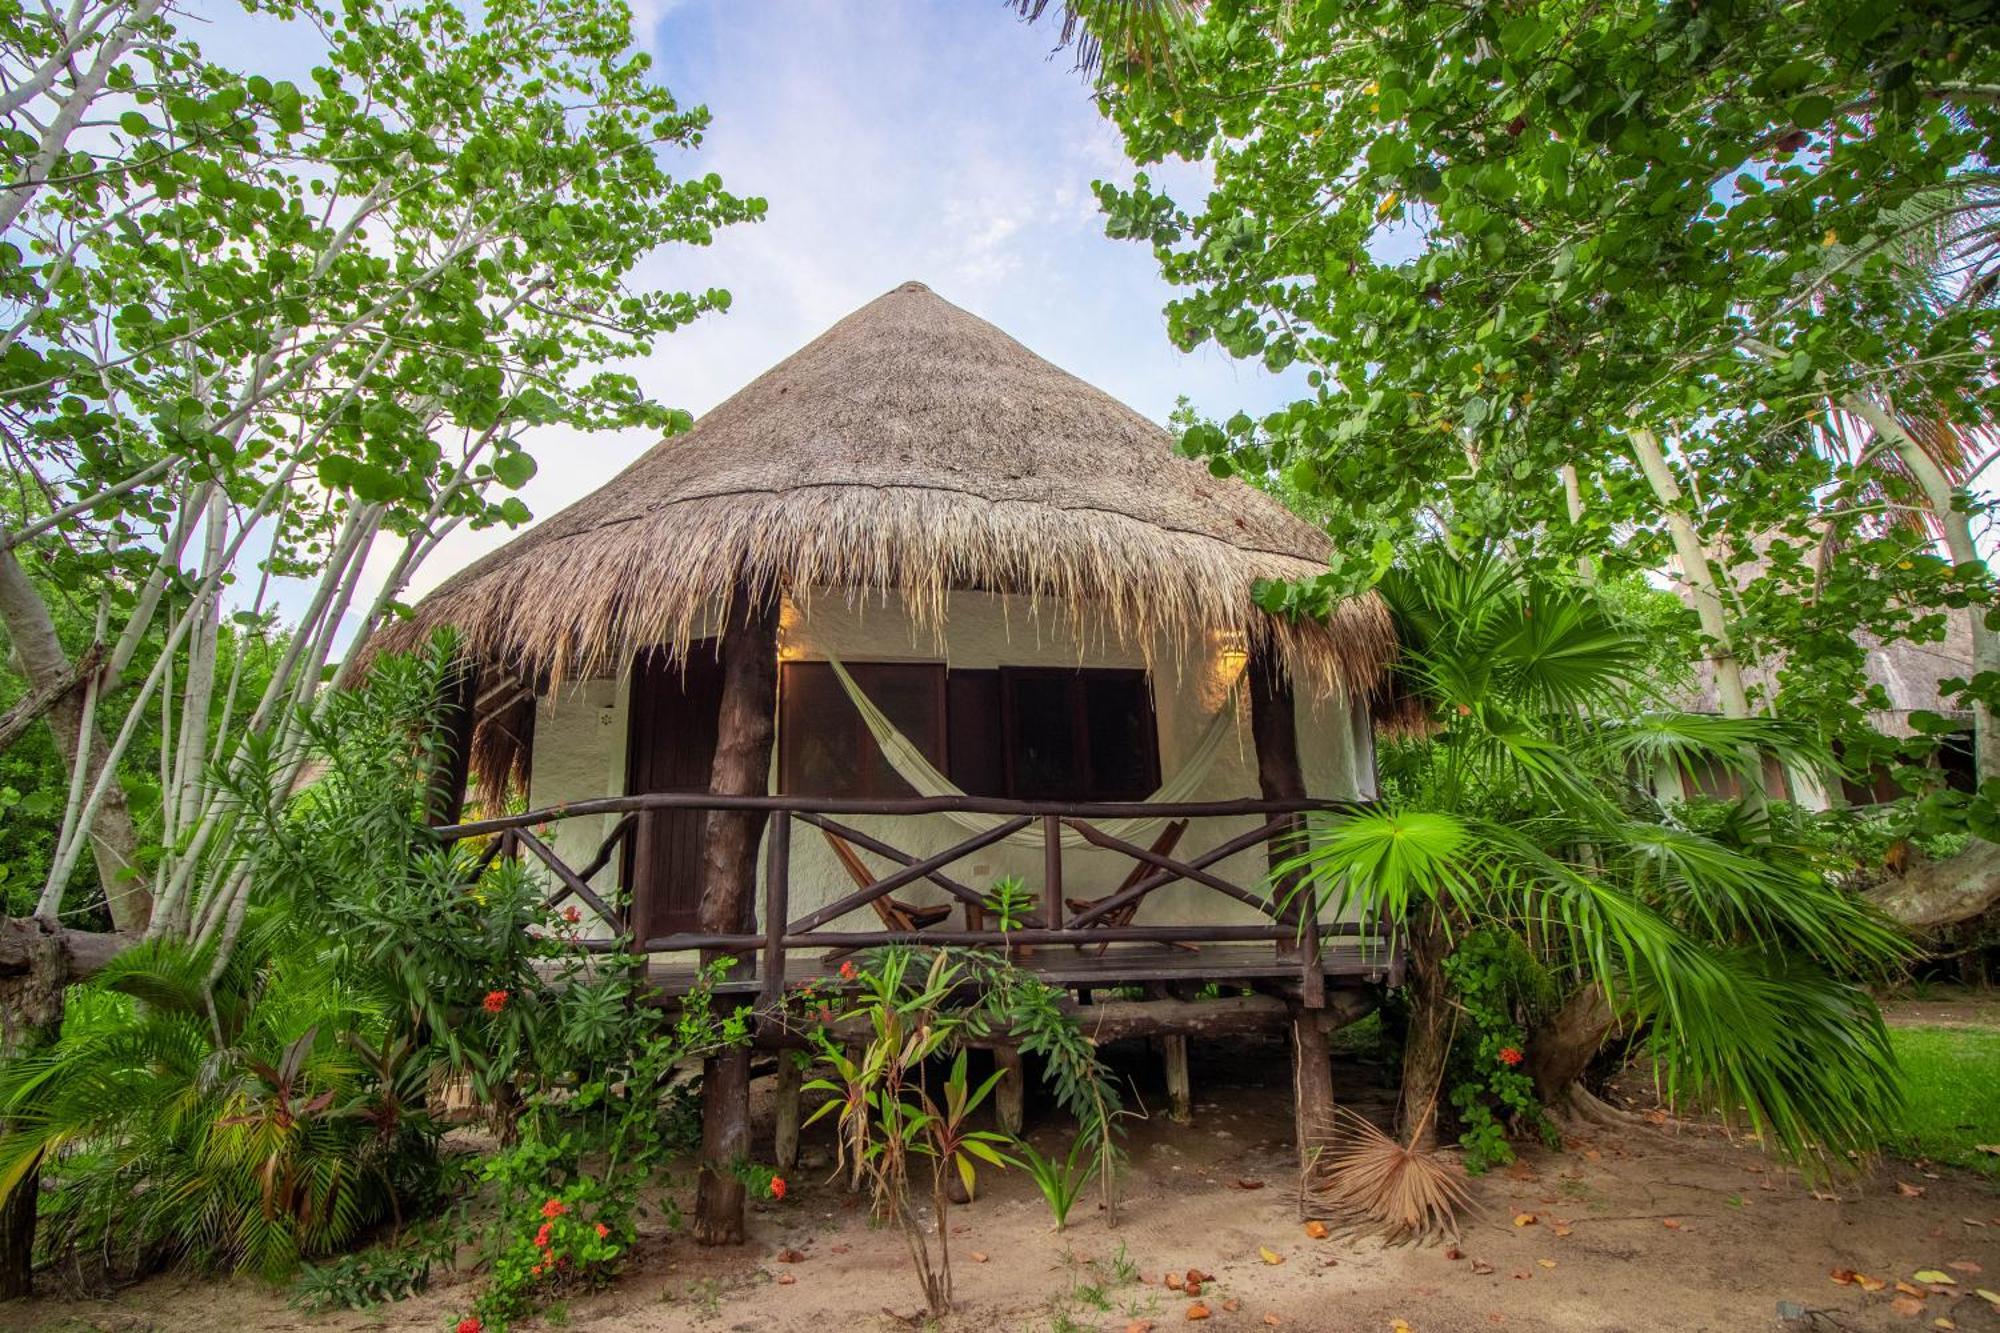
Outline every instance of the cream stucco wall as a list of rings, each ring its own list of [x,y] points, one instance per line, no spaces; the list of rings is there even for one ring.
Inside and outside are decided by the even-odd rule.
[[[528,795],[529,808],[537,810],[624,792],[626,777],[627,706],[630,678],[589,680],[566,685],[538,700]],[[586,866],[617,821],[614,815],[555,820],[545,832],[544,839],[566,864],[578,870]],[[620,869],[616,858],[590,881],[602,896],[617,886]],[[607,934],[609,929],[584,932]],[[595,927],[595,916],[585,914]]]
[[[955,593],[947,610],[943,640],[896,605],[852,604],[837,594],[822,593],[803,607],[787,606],[781,633],[780,655],[789,660],[938,661],[963,669],[1015,666],[1151,667],[1163,775],[1173,775],[1227,699],[1227,683],[1241,671],[1241,652],[1218,640],[1181,653],[1157,643],[1150,654],[1131,644],[1076,641],[1049,607],[989,594]],[[530,800],[536,808],[624,791],[629,678],[585,681],[542,701],[536,725]],[[1297,718],[1299,749],[1308,791],[1316,797],[1343,798],[1373,794],[1373,746],[1364,709],[1344,698],[1302,699]],[[794,917],[848,893],[854,886],[816,830],[794,826],[790,907]],[[1178,882],[1149,897],[1139,923],[1260,923],[1259,914],[1200,885]],[[1226,741],[1195,800],[1222,800],[1259,795],[1246,699],[1240,703],[1233,741]],[[845,821],[917,857],[937,852],[969,835],[963,827],[941,816],[908,817],[852,816]],[[961,882],[982,890],[1004,875],[1017,875],[1038,892],[1043,854],[1037,837],[1030,845],[999,844],[969,855],[946,871]],[[1087,847],[1066,852],[1065,896],[1090,898],[1113,890],[1134,864],[1115,853]],[[608,817],[560,821],[553,844],[572,867],[586,862],[612,824]],[[1257,825],[1257,819],[1194,820],[1176,851],[1181,857],[1197,854]],[[1225,880],[1252,888],[1262,882],[1265,861],[1260,847],[1231,858],[1213,869]],[[898,897],[911,902],[948,901],[943,891],[921,883],[899,891]],[[874,929],[875,917],[864,910],[835,928]],[[600,888],[616,882],[615,866],[595,878]],[[879,872],[884,862],[863,854]]]

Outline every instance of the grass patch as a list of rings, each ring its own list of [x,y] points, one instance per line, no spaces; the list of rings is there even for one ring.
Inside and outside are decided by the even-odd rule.
[[[1976,1170],[1992,1178],[2000,1178],[2000,1157],[1978,1151],[1976,1144],[2000,1144],[2000,1049],[2000,1031],[1925,1027],[1891,1028],[1891,1040],[1903,1074],[1906,1107],[1898,1147],[1909,1154]]]

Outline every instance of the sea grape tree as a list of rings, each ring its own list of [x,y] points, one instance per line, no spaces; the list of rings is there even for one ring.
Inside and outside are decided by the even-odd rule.
[[[1993,454],[1994,137],[2000,130],[2000,66],[1991,21],[1951,6],[1546,3],[1457,6],[1217,0],[1179,7],[1169,43],[1108,44],[1100,94],[1141,171],[1097,188],[1113,234],[1148,243],[1180,294],[1167,309],[1172,337],[1305,375],[1307,393],[1273,413],[1192,424],[1188,450],[1324,502],[1339,554],[1322,580],[1270,589],[1272,608],[1308,610],[1379,576],[1393,553],[1421,531],[1506,540],[1527,563],[1602,573],[1675,571],[1726,713],[1789,711],[1826,720],[1830,736],[1864,753],[1869,693],[1855,636],[1939,637],[1946,615],[1973,605],[1977,668],[1961,693],[1978,718],[1981,777],[2000,779],[2000,732],[1991,725],[2000,661],[1978,534],[1987,508],[1977,471]],[[1180,199],[1143,169],[1170,156],[1203,163],[1214,181],[1204,198]],[[1987,834],[1999,830],[1991,793],[1938,812]],[[1782,698],[1760,697],[1742,667],[1783,664]]]
[[[36,915],[55,920],[74,866],[93,855],[115,926],[204,942],[227,939],[241,918],[251,867],[231,838],[226,774],[251,735],[303,761],[296,725],[342,645],[393,614],[410,574],[454,527],[525,522],[519,489],[536,470],[528,445],[545,428],[675,430],[688,418],[653,401],[622,364],[649,353],[659,337],[729,302],[727,292],[658,290],[639,282],[641,260],[665,246],[706,244],[716,228],[762,215],[762,201],[732,197],[714,175],[676,175],[675,152],[697,147],[708,118],[656,83],[621,0],[490,0],[472,12],[444,0],[249,3],[234,19],[313,57],[303,84],[217,64],[156,0],[11,8],[0,20],[0,443],[11,484],[0,506],[0,612],[14,660],[73,768],[54,859]],[[159,728],[158,810],[128,808],[118,768],[141,726]],[[217,655],[223,630],[273,638],[274,670],[254,692]],[[53,630],[58,602],[94,615],[98,642],[80,662]]]

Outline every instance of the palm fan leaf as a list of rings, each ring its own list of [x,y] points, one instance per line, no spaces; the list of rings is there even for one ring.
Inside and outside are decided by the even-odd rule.
[[[1145,69],[1170,68],[1173,43],[1182,26],[1198,16],[1203,0],[1057,0],[1059,31],[1056,49],[1074,51],[1076,71],[1093,78],[1101,73],[1107,59]],[[1052,6],[1052,0],[1004,0],[1027,24],[1039,21]]]

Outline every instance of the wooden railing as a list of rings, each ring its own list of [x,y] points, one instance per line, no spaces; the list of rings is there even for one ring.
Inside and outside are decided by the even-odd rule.
[[[1235,884],[1217,871],[1222,861],[1257,847],[1299,839],[1309,817],[1359,810],[1361,803],[1318,800],[1239,800],[1172,803],[1026,802],[972,796],[873,800],[671,792],[597,799],[438,829],[443,842],[491,837],[474,867],[477,874],[498,857],[532,856],[550,870],[556,882],[551,907],[576,897],[610,928],[612,939],[587,941],[585,946],[657,954],[689,952],[754,957],[761,995],[775,1003],[784,985],[786,955],[793,950],[854,949],[901,943],[980,946],[1092,946],[1110,943],[1178,944],[1269,941],[1297,964],[1301,998],[1309,1008],[1325,1003],[1324,938],[1385,935],[1376,925],[1307,919],[1303,894],[1289,904],[1275,902],[1262,875],[1251,885]],[[764,880],[756,929],[731,932],[687,932],[635,941],[629,916],[589,884],[654,811],[687,810],[765,812]],[[968,925],[993,908],[989,898],[946,873],[947,866],[1037,825],[1041,835],[1044,869],[1038,908],[1010,929],[828,930],[829,925],[919,881],[931,883],[968,909]],[[887,874],[795,919],[790,913],[793,824],[817,828],[894,864]],[[1198,885],[1266,917],[1263,924],[1105,925],[1104,920],[1176,881]],[[1152,872],[1074,914],[1064,902],[1063,830],[1098,848],[1122,855]],[[1176,856],[1137,845],[1096,827],[1107,820],[1239,819],[1260,816],[1261,823],[1197,854]],[[992,815],[998,823],[921,857],[863,832],[835,816],[920,816],[952,813]],[[534,831],[552,822],[605,815],[620,816],[583,869],[573,869]]]

